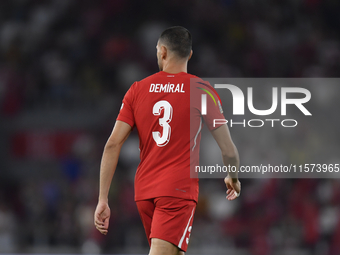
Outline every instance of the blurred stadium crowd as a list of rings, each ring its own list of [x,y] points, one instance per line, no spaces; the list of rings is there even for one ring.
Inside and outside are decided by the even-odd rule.
[[[112,128],[124,94],[133,82],[158,71],[155,46],[160,33],[170,25],[183,25],[192,32],[194,56],[189,63],[189,72],[204,77],[337,77],[340,73],[340,2],[336,0],[276,0],[152,1],[113,0],[1,0],[0,6],[0,252],[31,252],[122,253],[147,251],[148,246],[133,198],[133,177],[139,159],[137,134],[133,133],[124,146],[110,195],[112,215],[108,237],[101,236],[93,227],[93,214],[97,200],[100,157],[106,140]],[[228,251],[237,254],[267,255],[272,254],[310,254],[331,255],[340,254],[340,185],[337,179],[249,179],[241,181],[244,187],[241,198],[234,202],[225,202],[223,180],[201,180],[201,193],[188,254],[224,254]],[[277,140],[274,147],[269,149],[263,143],[260,147],[253,135],[234,129],[230,130],[243,160],[249,164],[270,158],[272,163],[303,163],[316,157],[328,164],[339,159],[339,146],[333,141],[339,141],[339,121],[335,120],[336,126],[321,124],[338,115],[339,105],[335,98],[340,89],[335,88],[325,91],[315,86],[316,102],[329,111],[329,116],[302,124],[292,133]],[[317,105],[312,105],[314,112],[320,110]]]

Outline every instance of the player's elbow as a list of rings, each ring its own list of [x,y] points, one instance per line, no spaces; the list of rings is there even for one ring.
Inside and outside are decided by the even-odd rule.
[[[120,149],[123,143],[122,142],[115,139],[109,138],[105,146],[105,150],[111,150]]]
[[[222,150],[222,154],[223,158],[229,161],[229,162],[232,161],[230,162],[238,161],[239,155],[238,157],[238,152],[234,144],[233,146],[232,146],[228,148],[226,148]]]
[[[236,160],[238,157],[238,155],[236,151],[232,150],[230,151],[223,151],[222,154],[223,158],[227,159],[228,161],[231,160]]]

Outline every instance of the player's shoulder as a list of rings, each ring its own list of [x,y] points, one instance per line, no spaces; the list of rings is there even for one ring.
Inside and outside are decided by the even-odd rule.
[[[215,93],[215,90],[211,84],[209,83],[211,82],[206,81],[203,79],[197,76],[193,75],[190,76],[192,76],[190,80],[191,81],[190,83],[192,88],[206,89],[210,91],[214,91]]]
[[[195,79],[202,79],[197,76],[189,73],[188,74],[187,72],[187,76],[192,79],[192,78]]]
[[[190,85],[193,95],[199,96],[204,93],[206,93],[210,95],[210,97],[214,98],[214,101],[216,101],[215,98],[221,103],[221,99],[220,99],[219,95],[215,89],[210,83],[210,82],[196,76],[196,78],[192,79],[191,80]]]

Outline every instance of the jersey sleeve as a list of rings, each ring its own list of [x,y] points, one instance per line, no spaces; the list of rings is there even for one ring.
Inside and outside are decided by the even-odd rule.
[[[135,123],[134,113],[133,109],[134,109],[133,105],[134,101],[134,92],[136,81],[130,88],[124,96],[120,111],[118,115],[117,120],[123,121],[124,122],[128,124],[132,127],[134,127]]]
[[[207,102],[207,113],[206,115],[202,115],[203,118],[205,123],[210,131],[215,129],[221,126],[223,122],[219,121],[215,121],[218,120],[216,119],[223,120],[226,118],[224,116],[220,99],[216,91],[211,87],[209,90],[210,94],[206,94]]]
[[[210,131],[215,129],[222,125],[223,121],[215,121],[218,120],[224,120],[225,118],[223,114],[222,106],[220,98],[215,90],[208,82],[200,80],[196,81],[196,78],[193,83],[194,87],[193,88],[194,90],[193,95],[194,101],[194,105],[196,105],[196,108]],[[202,101],[204,96],[206,99],[206,103]],[[202,112],[203,108],[205,108],[205,112]]]

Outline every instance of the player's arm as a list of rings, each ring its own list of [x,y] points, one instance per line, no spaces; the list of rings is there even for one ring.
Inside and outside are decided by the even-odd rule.
[[[107,234],[108,230],[110,214],[110,209],[108,205],[108,195],[112,179],[116,169],[121,148],[123,144],[128,137],[132,130],[132,127],[128,124],[122,121],[118,120],[115,125],[113,130],[105,146],[101,162],[100,171],[100,183],[98,204],[95,212],[94,219],[96,228],[103,234]]]
[[[228,189],[227,192],[227,199],[232,200],[239,196],[241,190],[240,183],[238,179],[239,160],[239,156],[238,151],[235,145],[232,140],[229,130],[226,124],[225,124],[211,131],[214,138],[218,144],[220,148],[222,155],[223,162],[226,167],[230,165],[230,169],[233,167],[237,171],[229,171],[229,173],[225,180],[226,185]]]

